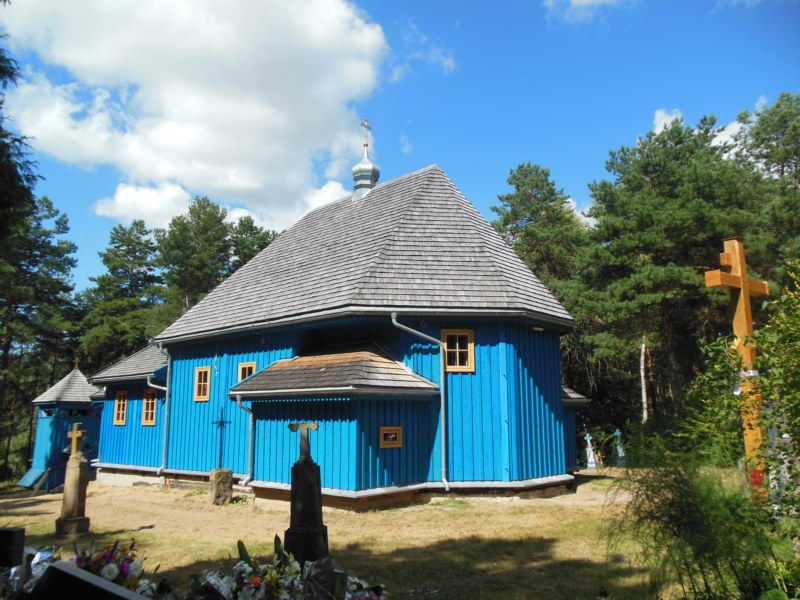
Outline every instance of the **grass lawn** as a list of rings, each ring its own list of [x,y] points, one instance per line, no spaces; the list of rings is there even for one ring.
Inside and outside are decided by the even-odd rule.
[[[647,598],[645,575],[635,564],[631,547],[608,552],[602,530],[616,507],[606,502],[606,492],[612,481],[612,473],[601,471],[579,476],[576,493],[549,499],[525,499],[517,497],[456,496],[434,497],[427,503],[395,509],[361,513],[324,509],[333,559],[353,573],[370,582],[386,584],[391,598],[428,598],[465,600],[475,598],[547,598],[594,599],[602,584],[614,598]],[[79,540],[82,547],[93,537],[98,545],[135,539],[141,554],[146,555],[146,571],[151,574],[155,566],[182,592],[190,575],[217,566],[236,553],[236,540],[243,539],[254,558],[271,557],[274,534],[282,536],[289,523],[289,503],[267,502],[256,504],[245,496],[239,502],[223,507],[210,505],[204,492],[182,489],[128,488],[99,488],[92,484],[87,501],[87,515],[91,520],[92,535]],[[62,558],[72,556],[72,545],[53,538],[54,520],[60,513],[60,494],[37,496],[2,494],[0,498],[0,524],[26,527],[28,546],[62,545]]]

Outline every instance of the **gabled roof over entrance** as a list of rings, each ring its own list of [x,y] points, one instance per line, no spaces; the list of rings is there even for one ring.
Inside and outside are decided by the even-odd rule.
[[[91,403],[90,396],[98,390],[98,388],[90,384],[87,379],[79,369],[75,368],[65,377],[35,399],[33,401],[34,404],[38,404],[54,402],[67,403]]]
[[[375,187],[359,200],[350,196],[312,211],[155,338],[161,341],[175,341],[350,314],[387,314],[391,311],[462,315],[499,314],[529,317],[568,328],[574,323],[569,314],[438,167],[434,165]]]
[[[278,361],[233,387],[228,395],[252,398],[315,396],[390,395],[415,396],[435,395],[440,392],[436,384],[414,373],[400,362],[393,360],[375,343],[320,351]]]

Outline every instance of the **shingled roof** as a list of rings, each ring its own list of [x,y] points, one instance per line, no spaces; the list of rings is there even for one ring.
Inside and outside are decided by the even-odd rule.
[[[90,384],[87,379],[79,369],[75,368],[65,377],[35,399],[33,401],[34,404],[39,404],[52,402],[71,403],[91,403],[90,396],[98,390],[98,388]]]
[[[437,395],[439,390],[436,384],[414,373],[405,365],[390,358],[385,351],[374,343],[359,346],[328,349],[278,361],[233,387],[229,395],[233,396],[240,395],[250,397],[287,397],[299,395],[326,395],[346,396],[371,394],[417,396]]]
[[[393,310],[420,313],[523,315],[570,328],[574,320],[439,168],[435,165],[374,187],[362,200],[350,196],[312,211],[155,338],[162,341],[179,340],[349,314],[387,314]]]
[[[166,358],[156,345],[150,345],[121,360],[91,377],[92,383],[104,383],[120,381],[142,380],[166,364]]]

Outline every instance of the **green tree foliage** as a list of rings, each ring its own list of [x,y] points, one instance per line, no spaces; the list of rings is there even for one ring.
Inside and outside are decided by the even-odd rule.
[[[780,95],[775,104],[753,114],[746,111],[740,114],[739,119],[744,128],[736,140],[739,145],[737,157],[745,165],[765,175],[758,226],[758,232],[751,249],[763,258],[762,276],[774,279],[782,286],[791,284],[786,275],[788,262],[800,256],[800,162],[800,96],[786,92]]]
[[[645,333],[653,346],[652,368],[658,389],[665,390],[677,415],[681,409],[683,387],[700,360],[695,340],[714,335],[723,327],[714,317],[722,311],[710,311],[709,294],[705,288],[703,272],[718,265],[721,239],[748,233],[759,195],[756,176],[725,156],[726,148],[714,143],[714,119],[705,117],[696,129],[676,121],[659,133],[651,132],[633,147],[613,151],[606,165],[614,180],[590,184],[594,204],[588,213],[597,220],[590,251],[583,256],[579,267],[595,311],[605,327],[590,339],[597,355],[634,355]]]
[[[248,215],[240,218],[236,224],[232,226],[230,234],[232,251],[232,260],[229,268],[230,274],[248,262],[271,243],[278,236],[277,232],[263,229],[256,225],[252,217]]]
[[[757,367],[760,375],[758,390],[762,394],[764,423],[775,442],[763,449],[771,471],[775,497],[779,502],[778,506],[784,515],[800,516],[800,464],[797,459],[800,454],[800,363],[800,264],[792,263],[788,272],[792,287],[769,305],[769,319],[765,327],[755,333],[752,340],[757,349]],[[795,536],[800,538],[800,524],[795,520]]]
[[[60,238],[69,232],[68,219],[57,210],[47,198],[42,198],[36,202],[32,211],[12,229],[0,251],[0,329],[3,344],[0,348],[0,414],[4,420],[3,441],[13,434],[19,417],[19,407],[31,399],[31,389],[25,387],[25,354],[33,354],[41,372],[42,363],[51,365],[45,384],[52,385],[63,372],[62,366],[71,367],[74,348],[71,344],[70,330],[73,326],[69,312],[72,307],[69,295],[72,289],[71,270],[75,265],[75,244]]]
[[[512,170],[507,181],[515,190],[511,193],[498,196],[501,204],[491,208],[500,218],[493,224],[542,282],[552,290],[559,291],[560,283],[568,281],[575,275],[575,256],[586,244],[587,228],[574,211],[569,198],[550,178],[550,170],[537,165],[525,163]]]
[[[107,273],[91,279],[96,285],[81,296],[87,313],[82,323],[83,335],[80,346],[81,354],[88,372],[93,372],[106,365],[132,353],[146,345],[148,339],[157,333],[164,324],[156,319],[158,306],[162,304],[163,282],[156,266],[157,251],[152,233],[141,220],[135,220],[128,228],[118,224],[111,230],[108,250],[100,253],[102,261],[107,269]]]
[[[33,188],[38,177],[34,169],[35,165],[28,157],[29,148],[25,138],[14,133],[6,128],[6,120],[3,111],[5,89],[17,81],[19,74],[17,64],[6,52],[5,48],[0,45],[0,191],[0,246],[5,245],[8,237],[16,227],[24,227],[24,221],[35,208]],[[5,36],[0,36],[1,41]]]
[[[160,266],[165,269],[164,277],[182,312],[186,311],[221,282],[229,270],[232,248],[230,224],[225,221],[228,211],[205,197],[196,197],[191,204],[187,215],[178,216],[172,219],[167,230],[156,230],[156,236],[160,258]]]

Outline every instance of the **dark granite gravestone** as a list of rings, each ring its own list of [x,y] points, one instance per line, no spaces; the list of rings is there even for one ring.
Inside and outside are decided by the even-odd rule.
[[[56,519],[56,536],[75,536],[88,533],[90,520],[85,514],[86,494],[89,479],[88,462],[81,449],[81,441],[86,432],[80,429],[81,423],[73,423],[73,430],[66,435],[71,438],[72,444],[70,457],[67,464],[63,495],[61,516]]]
[[[0,528],[0,567],[14,567],[22,564],[24,556],[25,528],[17,527],[10,527],[6,528]]]
[[[301,431],[300,457],[293,466],[291,474],[291,505],[290,528],[286,530],[284,544],[286,551],[294,555],[295,559],[302,565],[307,561],[315,561],[329,555],[327,529],[322,520],[321,482],[319,466],[312,460],[310,451],[309,430],[318,430],[318,423],[289,424],[290,431]]]

